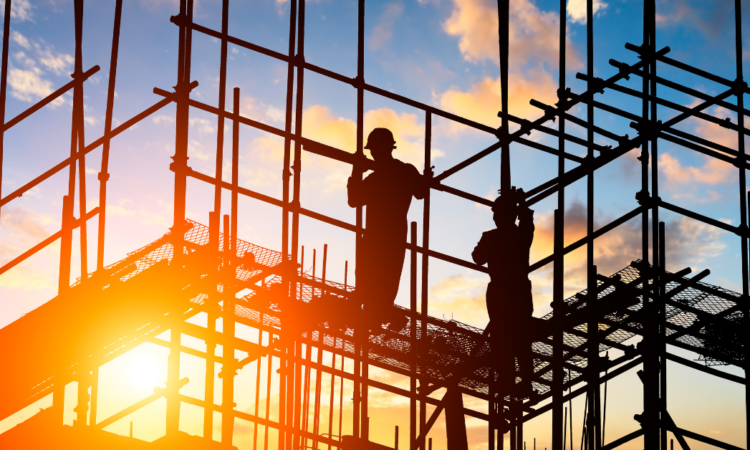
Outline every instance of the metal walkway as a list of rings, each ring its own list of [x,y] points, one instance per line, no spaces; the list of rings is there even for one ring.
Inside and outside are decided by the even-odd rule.
[[[231,292],[251,291],[234,304],[235,321],[269,332],[351,358],[356,357],[351,317],[357,315],[348,298],[354,287],[315,277],[284,261],[280,253],[239,240],[232,254],[216,251],[223,246],[223,235],[210,236],[209,228],[191,220],[183,241],[170,233],[89,278],[0,331],[0,360],[17,370],[3,373],[0,383],[0,419],[48,394],[60,378],[65,383],[142,343],[157,341],[155,337],[178,322],[191,327],[182,331],[206,339],[205,329],[182,322],[199,313],[212,310],[211,292],[222,292],[232,274]],[[619,367],[613,376],[639,363],[639,349],[625,342],[641,334],[643,298],[653,296],[654,280],[642,274],[654,272],[637,261],[609,277],[599,276],[598,299],[591,311],[585,290],[565,300],[564,341],[565,389],[585,380],[588,363],[587,322],[594,316],[599,324],[599,351],[622,350],[622,355],[601,365],[601,370]],[[368,352],[369,364],[422,380],[435,388],[467,366],[472,349],[478,345],[481,362],[459,382],[463,392],[488,400],[490,346],[482,340],[482,330],[456,321],[416,317],[399,332],[386,330],[383,335],[369,337]],[[686,270],[678,274],[667,273],[664,287],[666,336],[671,345],[696,352],[709,363],[743,365],[742,350],[737,332],[741,313],[738,306],[739,294],[699,281],[707,270],[690,280],[682,276]],[[552,312],[533,322],[535,370],[534,385],[539,394],[529,402],[536,403],[551,396],[552,317]],[[250,354],[244,364],[279,349],[266,348],[244,341],[236,345]],[[297,290],[293,299],[288,298],[282,278]],[[175,259],[174,246],[183,247],[183,257]],[[285,324],[283,318],[285,311],[298,318]],[[333,317],[327,312],[334,310],[350,312]],[[410,316],[410,310],[398,307],[398,313]],[[536,415],[548,409],[534,411],[529,404],[526,409]]]

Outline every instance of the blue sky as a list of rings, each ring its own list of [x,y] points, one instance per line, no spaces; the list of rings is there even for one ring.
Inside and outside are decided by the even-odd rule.
[[[365,80],[370,84],[495,127],[500,106],[496,3],[489,0],[399,0],[366,2]],[[169,105],[113,140],[105,263],[111,263],[167,232],[171,219],[173,174],[167,169],[174,151],[174,107]],[[14,1],[11,38],[7,117],[13,117],[70,79],[74,52],[72,0]],[[151,91],[155,87],[170,90],[176,79],[178,29],[168,18],[178,12],[178,1],[131,1],[124,4],[114,117],[115,126],[162,99]],[[510,113],[533,120],[542,114],[528,103],[530,97],[549,104],[556,102],[559,2],[547,0],[512,0],[511,9],[510,68]],[[672,57],[729,79],[735,78],[733,1],[670,0],[657,2],[657,47],[670,46]],[[717,219],[739,224],[737,168],[661,141],[659,182],[663,199]],[[69,153],[71,96],[67,95],[6,133],[2,189],[4,196],[62,160]],[[709,282],[740,290],[739,238],[663,210],[660,219],[667,222],[668,269],[711,268]],[[229,44],[226,109],[231,109],[231,89],[241,88],[241,114],[283,129],[287,69],[285,63]],[[307,3],[305,61],[352,77],[356,75],[357,1],[320,0]],[[0,264],[5,263],[59,229],[61,200],[67,186],[67,173],[59,174],[3,208],[0,220]],[[356,91],[350,86],[309,72],[305,72],[304,135],[353,153],[356,142]],[[84,8],[83,70],[98,64],[102,69],[85,84],[86,143],[101,136],[104,124],[114,2],[89,1]],[[59,245],[54,245],[0,277],[0,327],[11,322],[56,295]],[[610,0],[595,3],[595,75],[606,78],[616,73],[609,58],[632,64],[638,60],[624,43],[642,44],[642,1]],[[429,276],[431,313],[483,326],[487,321],[483,298],[487,277],[433,259]],[[493,226],[488,208],[433,191],[431,247],[467,261],[481,233]],[[285,54],[288,46],[289,2],[262,0],[230,4],[229,33],[234,36]],[[307,153],[303,156],[302,205],[353,224],[355,212],[346,206],[345,184],[351,168]],[[366,92],[365,127],[388,126],[397,137],[396,156],[422,169],[425,119],[424,112]],[[262,132],[243,127],[240,138],[240,183],[246,187],[280,199],[281,141]],[[634,193],[641,188],[636,150],[596,173],[595,224],[601,226],[636,207]],[[494,142],[493,136],[434,117],[432,149],[435,172],[440,173]],[[303,217],[300,243],[309,251],[329,243],[329,277],[343,281],[344,261],[354,261],[354,235]],[[280,250],[280,210],[250,199],[240,200],[240,238]],[[638,218],[596,242],[596,262],[601,273],[610,274],[640,256]],[[195,33],[192,77],[200,83],[192,97],[208,104],[218,106],[219,40]],[[556,175],[557,158],[514,143],[512,153],[513,184],[528,190]],[[586,85],[574,75],[585,70],[585,2],[568,1],[567,80],[573,92],[582,93]],[[217,124],[212,116],[193,110],[191,116],[189,162],[193,170],[214,174]],[[494,154],[447,179],[445,184],[493,199],[499,185],[499,156]],[[585,230],[585,181],[572,184],[566,194],[566,243],[579,239]],[[554,196],[535,205],[537,230],[532,263],[551,251]],[[188,216],[206,224],[214,189],[190,180]],[[689,119],[677,128],[737,148],[737,133]],[[712,96],[725,89],[660,63],[659,74]],[[585,287],[583,249],[566,257],[566,293],[571,294]],[[551,264],[533,275],[536,316],[549,312]],[[195,22],[213,29],[221,29],[220,0],[197,0]],[[87,158],[88,207],[96,207],[101,150]],[[598,110],[595,123],[619,135],[636,135],[628,121]],[[609,92],[598,99],[634,113],[640,112],[640,101]],[[748,69],[750,2],[743,2],[744,66]],[[696,104],[688,96],[660,87],[660,95],[683,106]],[[557,139],[534,132],[527,138],[556,148]],[[422,201],[413,201],[409,219],[421,223]],[[398,303],[408,304],[408,279],[405,271]],[[225,126],[225,156],[231,148],[231,122]],[[709,114],[735,119],[728,111],[711,107]],[[567,132],[585,138],[585,130],[570,123]],[[569,143],[566,151],[581,156],[584,148]],[[622,84],[639,90],[640,78]],[[585,108],[577,107],[571,113],[585,119]],[[677,113],[660,107],[660,119]],[[89,225],[89,242],[94,242],[95,223]],[[224,177],[230,174],[229,158],[225,158]],[[597,143],[612,145],[607,139],[597,136]],[[90,269],[96,250],[90,245]],[[77,252],[72,266],[79,271]]]

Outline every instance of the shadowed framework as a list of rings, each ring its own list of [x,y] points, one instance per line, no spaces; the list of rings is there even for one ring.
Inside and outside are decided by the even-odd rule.
[[[611,449],[643,435],[645,449],[667,449],[667,432],[673,433],[685,450],[689,438],[730,450],[733,446],[679,427],[667,413],[667,360],[743,385],[746,379],[670,354],[669,346],[693,351],[707,361],[747,368],[748,249],[746,176],[744,94],[750,93],[742,75],[741,1],[735,1],[736,80],[725,79],[668,57],[669,48],[656,46],[654,0],[644,0],[643,45],[625,44],[635,63],[613,61],[610,78],[594,78],[593,1],[587,1],[587,73],[576,76],[588,83],[586,92],[572,93],[565,82],[565,45],[560,45],[559,103],[550,106],[531,100],[543,114],[531,122],[508,112],[508,0],[499,0],[502,128],[495,129],[367,84],[364,79],[364,0],[359,0],[357,77],[351,79],[304,61],[305,2],[291,1],[288,55],[230,36],[228,28],[229,1],[223,0],[221,32],[193,22],[193,1],[183,0],[171,22],[180,29],[176,90],[153,89],[162,100],[113,129],[112,121],[122,0],[117,0],[104,136],[86,145],[83,134],[84,84],[100,67],[82,68],[83,0],[75,0],[75,79],[10,121],[4,117],[12,0],[6,0],[0,90],[0,135],[66,92],[73,91],[71,156],[17,190],[0,197],[1,208],[61,170],[69,173],[69,190],[63,200],[62,229],[1,268],[0,275],[58,239],[61,243],[59,296],[0,331],[0,359],[20,369],[2,374],[0,417],[6,417],[51,392],[54,406],[28,426],[0,435],[0,443],[65,435],[62,419],[65,384],[78,382],[78,390],[75,426],[89,436],[163,396],[167,401],[167,440],[192,439],[178,432],[182,402],[205,409],[203,446],[213,437],[213,411],[222,414],[220,442],[231,445],[235,418],[257,423],[280,449],[332,447],[369,448],[369,386],[410,398],[409,447],[428,449],[427,434],[444,410],[448,419],[449,445],[459,448],[464,416],[486,420],[490,450],[505,445],[499,435],[510,433],[511,450],[522,450],[524,423],[552,409],[552,450],[563,449],[563,404],[574,396],[587,395],[586,442],[589,449]],[[498,396],[489,345],[491,326],[484,330],[429,317],[428,271],[431,258],[486,273],[488,269],[430,248],[430,192],[435,189],[481,205],[493,206],[486,198],[445,185],[447,178],[499,149],[501,189],[510,190],[510,143],[558,156],[558,176],[524,193],[526,206],[556,194],[554,253],[529,266],[529,273],[554,262],[553,314],[532,321],[528,331],[534,353],[532,382],[539,394],[523,401]],[[327,280],[324,261],[322,278],[300,270],[300,215],[356,233],[358,250],[363,243],[362,206],[358,206],[354,225],[305,208],[300,200],[303,151],[352,165],[355,182],[375,163],[364,156],[363,100],[365,91],[417,108],[425,114],[424,181],[431,188],[424,193],[422,242],[417,242],[417,225],[412,223],[405,243],[410,265],[410,309],[402,309],[407,325],[375,336],[358,332],[351,318],[352,286]],[[174,225],[164,237],[113,265],[104,267],[105,209],[86,210],[85,155],[102,149],[98,204],[106,205],[110,140],[171,102],[175,102]],[[737,166],[741,224],[736,226],[690,211],[659,198],[658,143],[661,139]],[[740,294],[701,282],[707,270],[687,279],[689,269],[674,273],[665,271],[666,238],[658,213],[662,208],[737,235],[741,244],[743,288]],[[288,64],[285,127],[276,128],[239,115],[239,89],[234,89],[232,113],[225,107],[228,42]],[[97,418],[98,367],[145,341],[170,349],[167,387],[106,419]],[[357,91],[357,148],[340,150],[302,136],[304,73],[311,71],[349,86]],[[285,139],[281,200],[239,186],[237,167],[240,126],[250,126]],[[642,183],[634,210],[598,229],[594,229],[594,175],[596,170],[639,147]],[[598,386],[636,366],[642,366],[643,410],[630,434],[602,443],[603,420]],[[222,181],[224,141],[218,133],[216,174],[203,174],[188,167],[188,125],[191,108],[215,114],[221,130],[228,119],[233,126],[231,182]],[[497,137],[497,142],[438,175],[430,172],[432,116],[442,117]],[[642,220],[642,258],[610,277],[598,274],[593,257],[594,240],[639,215]],[[283,218],[280,251],[265,249],[237,239],[237,213],[240,194],[276,206]],[[191,45],[193,32],[222,40],[218,109],[191,98]],[[258,400],[261,386],[235,386],[234,375],[249,364],[268,375],[267,389],[278,392],[274,406],[252,414],[234,409],[235,389],[250,388]],[[674,128],[687,118],[716,123],[717,119],[702,112],[715,104],[737,113],[735,121],[718,121],[737,134],[737,151]],[[565,187],[585,178],[587,187],[587,237],[563,246]],[[221,364],[221,400],[213,397],[214,364],[207,364],[206,395],[202,400],[181,394],[180,359],[183,353]],[[215,186],[215,203],[207,228],[185,218],[186,186],[189,177]],[[564,300],[564,255],[583,246],[587,253],[587,290]],[[722,93],[713,97],[657,76],[657,66],[673,67],[725,87]],[[352,437],[341,439],[343,387],[326,402],[321,397],[321,382],[330,380],[332,386],[345,381],[353,388]],[[619,136],[593,123],[597,109],[632,121],[637,137]],[[641,110],[636,113],[597,101],[594,95],[611,89],[642,100]],[[370,365],[410,377],[409,390],[370,379]],[[86,222],[98,216],[96,270],[88,270]],[[697,106],[682,107],[657,96],[658,85],[693,96]],[[70,286],[73,234],[80,235],[82,280]],[[489,414],[462,407],[456,392],[489,402]],[[522,138],[532,129],[559,138],[556,148]],[[237,322],[259,330],[257,343],[234,336]],[[327,430],[321,427],[320,413],[323,402],[339,415],[338,432],[330,415]],[[207,351],[199,351],[182,344],[183,334],[204,340]],[[565,133],[566,121],[587,128],[586,140]],[[64,339],[51,343],[38,335],[41,327],[52,327]],[[617,84],[631,75],[643,79],[640,92]],[[566,141],[587,147],[586,159],[565,151]],[[208,314],[208,327],[200,327],[185,321],[200,312]],[[248,354],[243,360],[215,355],[218,344],[228,356],[234,348]],[[231,191],[231,203],[222,223],[221,191]],[[598,356],[611,347],[624,353],[612,361]],[[577,104],[586,105],[586,120],[568,112]],[[657,104],[672,110],[665,118],[656,117]],[[636,334],[644,340],[636,347],[625,343]],[[594,142],[594,136],[613,142],[607,147]],[[561,42],[566,38],[566,22],[560,21]],[[80,209],[76,218],[73,199],[78,192]],[[169,342],[156,336],[171,329]],[[324,354],[333,355],[331,366],[324,364]],[[565,160],[579,164],[565,171]],[[560,1],[561,17],[565,17],[565,0]],[[546,126],[557,118],[558,128]],[[215,330],[220,317],[224,328]]]

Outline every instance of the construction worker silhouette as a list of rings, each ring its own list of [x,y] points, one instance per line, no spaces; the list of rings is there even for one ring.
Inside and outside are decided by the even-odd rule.
[[[354,176],[356,169],[353,165],[353,175],[348,181],[348,203],[350,207],[366,206],[365,232],[357,249],[356,260],[356,287],[355,298],[364,308],[364,316],[373,330],[389,322],[391,328],[398,330],[406,323],[406,317],[394,317],[393,303],[397,294],[405,256],[405,246],[407,235],[407,214],[413,197],[423,200],[429,188],[415,167],[394,158],[392,154],[396,143],[390,130],[376,127],[369,135],[365,148],[370,150],[374,163],[374,171],[362,180]]]
[[[529,254],[534,234],[533,211],[526,206],[523,190],[514,188],[510,192],[502,194],[496,199],[492,208],[494,214],[493,218],[497,228],[483,233],[482,237],[472,253],[473,260],[479,265],[488,265],[491,280],[487,287],[486,304],[492,327],[490,331],[490,339],[495,367],[499,375],[500,393],[504,396],[512,393],[519,398],[524,398],[532,393],[531,380],[532,369],[531,346],[529,335],[530,320],[533,310],[531,283],[528,277],[529,267]],[[515,384],[517,358],[522,384],[517,388]]]

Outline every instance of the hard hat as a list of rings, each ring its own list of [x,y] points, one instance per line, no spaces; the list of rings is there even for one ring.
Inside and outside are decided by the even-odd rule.
[[[382,147],[386,146],[388,147],[395,148],[395,141],[393,135],[389,129],[385,128],[374,128],[368,136],[367,145],[363,148],[367,149],[371,149],[374,147]]]
[[[502,192],[493,202],[492,211],[507,209],[508,208],[516,208],[520,202],[522,202],[524,198],[524,193],[522,189],[517,190],[515,187],[512,187],[510,191],[503,195]]]

